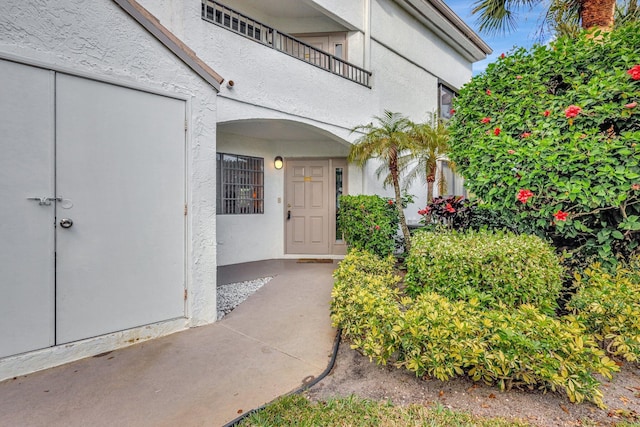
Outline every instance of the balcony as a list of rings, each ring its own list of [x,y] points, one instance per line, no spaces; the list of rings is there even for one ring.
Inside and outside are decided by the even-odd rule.
[[[202,0],[202,19],[236,33],[258,43],[281,52],[341,77],[370,88],[371,72],[350,63],[336,56],[312,46],[290,35],[286,34],[219,3],[211,0]]]

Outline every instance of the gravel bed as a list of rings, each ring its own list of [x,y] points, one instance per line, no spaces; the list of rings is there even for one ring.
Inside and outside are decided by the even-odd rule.
[[[219,320],[229,313],[256,291],[271,280],[273,277],[265,277],[258,279],[219,286],[217,289],[217,319]]]

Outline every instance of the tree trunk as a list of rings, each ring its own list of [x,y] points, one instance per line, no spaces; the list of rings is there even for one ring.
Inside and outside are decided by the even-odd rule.
[[[584,29],[599,28],[606,31],[610,30],[613,26],[615,12],[616,0],[581,0],[581,14],[582,26]]]
[[[391,160],[389,166],[390,172],[392,176],[393,183],[395,194],[396,202],[395,204],[398,211],[400,225],[402,233],[404,238],[404,243],[405,251],[408,255],[411,245],[411,238],[409,230],[407,226],[403,208],[402,197],[399,180],[398,168],[397,163],[397,155],[396,158]]]

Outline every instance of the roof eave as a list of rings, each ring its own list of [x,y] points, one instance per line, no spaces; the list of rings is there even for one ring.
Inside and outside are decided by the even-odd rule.
[[[117,4],[127,13],[166,47],[184,63],[209,84],[219,92],[221,84],[225,79],[218,74],[195,54],[195,52],[159,22],[159,20],[142,6],[134,0],[112,0]]]

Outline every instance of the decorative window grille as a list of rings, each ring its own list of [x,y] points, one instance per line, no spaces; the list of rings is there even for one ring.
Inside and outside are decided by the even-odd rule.
[[[264,159],[255,157],[222,153],[217,153],[217,214],[264,214]]]

